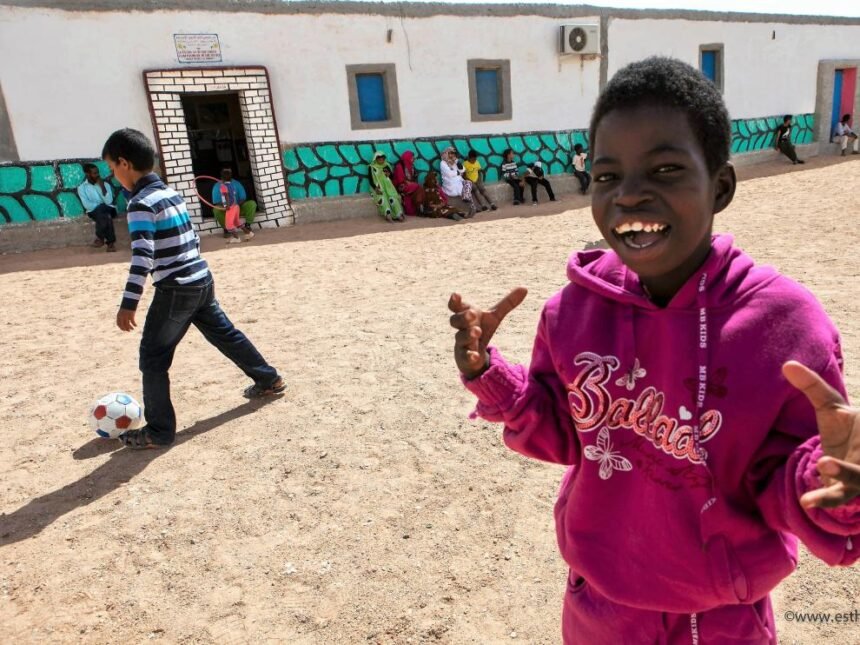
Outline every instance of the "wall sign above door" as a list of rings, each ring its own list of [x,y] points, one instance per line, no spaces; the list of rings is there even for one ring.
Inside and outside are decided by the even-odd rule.
[[[222,61],[220,42],[217,34],[174,34],[174,40],[178,63],[191,63],[196,64]]]

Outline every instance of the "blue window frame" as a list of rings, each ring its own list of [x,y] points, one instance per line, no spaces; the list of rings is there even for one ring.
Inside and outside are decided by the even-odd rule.
[[[477,110],[479,114],[484,115],[500,114],[503,110],[501,99],[502,94],[500,90],[500,69],[476,69],[475,74],[477,101]]]
[[[721,91],[723,91],[724,76],[723,59],[723,44],[700,45],[699,62],[700,71]]]
[[[472,122],[489,121],[504,121],[513,119],[511,88],[511,77],[510,60],[504,59],[468,59],[467,64],[467,69],[469,92],[469,106]]]
[[[717,75],[716,77],[717,69],[717,52],[713,50],[708,51],[703,51],[701,59],[701,70],[706,77],[716,84],[717,81]]]
[[[386,99],[384,75],[379,73],[371,73],[367,74],[356,74],[356,84],[358,96],[360,118],[362,122],[380,122],[389,120],[389,112]]]

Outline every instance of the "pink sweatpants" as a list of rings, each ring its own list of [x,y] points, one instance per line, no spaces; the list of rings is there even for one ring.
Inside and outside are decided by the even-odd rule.
[[[585,581],[571,572],[565,595],[562,619],[563,645],[641,644],[678,645],[711,645],[715,644],[776,645],[775,623],[770,598],[766,597],[752,605],[728,605],[695,615],[659,612],[633,608],[617,604],[605,598]]]

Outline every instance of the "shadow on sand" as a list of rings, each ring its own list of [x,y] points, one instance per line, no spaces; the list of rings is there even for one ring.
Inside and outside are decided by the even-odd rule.
[[[200,421],[177,433],[176,440],[169,448],[154,450],[134,451],[122,448],[119,442],[95,438],[73,452],[74,459],[81,460],[112,453],[108,461],[99,466],[89,474],[76,481],[35,499],[9,514],[0,515],[0,547],[33,537],[65,514],[98,500],[139,474],[154,460],[199,435],[214,429],[226,423],[252,413],[277,399],[270,398],[249,401],[234,408]]]

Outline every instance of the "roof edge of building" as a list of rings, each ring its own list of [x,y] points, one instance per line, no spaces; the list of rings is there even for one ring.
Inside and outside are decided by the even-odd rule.
[[[582,4],[574,5],[552,4],[525,4],[512,2],[507,4],[488,4],[393,2],[382,2],[315,0],[206,0],[205,4],[197,0],[0,0],[0,7],[14,7],[24,9],[53,9],[74,12],[127,12],[194,11],[300,15],[349,14],[390,16],[417,19],[438,16],[487,17],[510,17],[526,15],[561,19],[596,16],[620,19],[640,19],[718,21],[749,23],[835,25],[860,25],[860,18],[833,16],[818,16],[668,9],[621,9]]]

